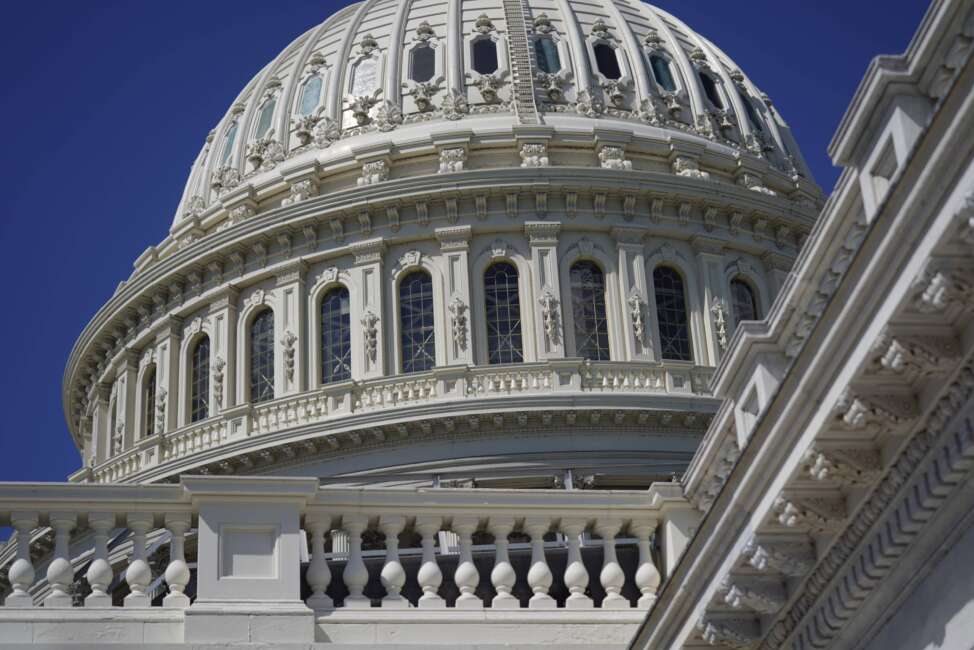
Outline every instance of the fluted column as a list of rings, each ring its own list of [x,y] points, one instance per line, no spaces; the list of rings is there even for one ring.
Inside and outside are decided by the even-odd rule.
[[[85,599],[85,607],[112,607],[112,599],[107,590],[111,584],[114,576],[112,568],[108,561],[108,552],[107,548],[108,534],[115,524],[115,517],[113,513],[98,512],[89,514],[88,519],[89,526],[94,532],[94,559],[85,574],[92,591]]]
[[[384,565],[381,572],[381,582],[387,593],[380,605],[385,608],[409,608],[409,602],[400,594],[406,580],[406,574],[400,560],[399,549],[399,536],[405,525],[405,518],[401,516],[384,516],[380,518],[379,526],[385,537],[386,553]]]
[[[385,376],[388,371],[387,364],[388,358],[385,341],[389,327],[383,307],[384,267],[383,258],[386,247],[382,238],[376,238],[350,245],[354,258],[354,266],[350,271],[354,291],[351,295],[351,348],[354,352],[351,361],[352,379],[369,379]]]
[[[603,538],[603,565],[600,575],[600,581],[606,593],[601,605],[602,609],[621,609],[630,607],[629,601],[620,594],[625,580],[625,575],[617,560],[615,545],[615,538],[621,527],[620,521],[609,520],[596,524],[596,532]]]
[[[553,577],[545,557],[543,536],[550,529],[550,523],[548,519],[527,519],[524,528],[531,538],[531,564],[528,575],[527,581],[534,594],[529,601],[529,608],[556,609],[556,601],[547,593],[552,583]]]
[[[35,571],[30,558],[30,544],[31,532],[37,527],[38,515],[34,512],[14,512],[11,516],[11,522],[17,533],[17,549],[16,558],[9,570],[8,577],[13,589],[12,593],[7,596],[4,602],[5,607],[18,608],[33,608],[33,600],[29,592],[35,578]]]
[[[580,537],[587,524],[586,520],[562,520],[561,529],[565,536],[568,549],[564,582],[570,593],[565,602],[565,609],[588,609],[594,606],[593,600],[585,594],[589,581],[589,575],[582,558],[580,547]]]
[[[479,522],[478,517],[454,517],[452,528],[459,536],[459,562],[454,575],[454,581],[460,592],[455,604],[455,608],[468,609],[483,609],[483,601],[475,593],[480,577],[472,556],[472,534],[477,529]]]
[[[163,598],[163,607],[170,608],[188,608],[191,600],[184,592],[190,578],[190,571],[185,559],[185,553],[184,549],[185,535],[191,525],[190,515],[186,513],[170,514],[165,516],[165,525],[171,536],[170,541],[170,560],[165,571],[164,577],[169,587],[169,593]]]
[[[305,524],[307,530],[311,533],[311,558],[306,575],[306,579],[312,590],[312,595],[305,601],[308,607],[316,611],[331,610],[334,606],[333,601],[325,592],[331,581],[331,574],[325,555],[325,545],[324,538],[331,525],[331,517],[308,515]]]
[[[648,610],[656,600],[656,594],[661,581],[661,576],[653,561],[650,545],[650,540],[657,527],[657,521],[634,522],[630,526],[630,531],[638,537],[639,562],[635,577],[635,583],[641,594],[636,606]]]
[[[55,540],[54,557],[48,566],[47,573],[47,579],[51,589],[50,594],[44,598],[44,608],[71,608],[72,600],[69,590],[74,578],[74,573],[71,561],[69,545],[71,531],[77,526],[77,517],[74,513],[58,512],[49,514],[49,522],[55,533]]]
[[[494,535],[495,553],[495,562],[491,574],[491,581],[497,593],[492,600],[492,609],[520,609],[520,600],[512,594],[513,587],[516,581],[516,573],[509,560],[508,548],[509,544],[508,537],[514,526],[514,518],[492,519],[489,524],[489,530]]]
[[[125,578],[131,592],[124,599],[124,607],[151,607],[151,601],[146,591],[152,579],[152,572],[146,560],[146,536],[153,524],[153,517],[151,513],[128,513],[127,518],[127,524],[133,535],[133,547],[131,561],[125,573]]]
[[[368,519],[365,515],[357,514],[343,516],[342,521],[343,528],[348,533],[349,555],[343,575],[344,581],[349,593],[344,602],[344,606],[350,608],[371,608],[371,600],[362,593],[368,582],[369,576],[367,568],[362,557],[362,534],[368,526]]]
[[[422,563],[416,578],[424,594],[418,600],[418,608],[445,608],[445,600],[436,593],[442,582],[442,574],[435,557],[435,538],[443,523],[439,517],[418,517],[416,521],[416,529],[420,532],[422,540]]]
[[[545,222],[526,222],[523,229],[530,243],[532,276],[531,285],[534,303],[531,307],[536,322],[540,324],[536,331],[537,360],[565,357],[564,331],[562,318],[563,308],[558,265],[558,240],[561,224],[557,222]]]
[[[436,229],[435,234],[439,242],[442,255],[441,262],[444,276],[447,319],[449,323],[446,349],[447,353],[446,361],[448,365],[475,363],[472,348],[471,305],[471,294],[469,286],[468,257],[471,233],[471,226],[453,226]]]

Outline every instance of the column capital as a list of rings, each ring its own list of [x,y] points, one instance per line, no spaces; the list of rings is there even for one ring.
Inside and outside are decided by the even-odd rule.
[[[308,266],[304,261],[299,261],[279,272],[276,277],[276,286],[280,286],[303,281],[308,270]]]
[[[382,257],[386,249],[386,245],[382,238],[375,238],[354,243],[349,248],[354,257],[354,262],[355,266],[375,263],[382,261]]]
[[[648,233],[647,229],[620,227],[615,227],[611,229],[610,233],[616,243],[617,247],[621,248],[636,247],[641,248],[643,244],[643,239]]]
[[[528,238],[531,246],[557,245],[561,227],[561,222],[535,221],[529,221],[524,223],[524,233]]]
[[[472,228],[469,226],[453,226],[434,229],[434,233],[439,242],[441,251],[467,250],[472,233]]]

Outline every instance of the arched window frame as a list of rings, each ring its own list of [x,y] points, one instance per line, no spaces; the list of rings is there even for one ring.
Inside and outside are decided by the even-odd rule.
[[[597,82],[599,86],[603,86],[610,82],[614,82],[631,89],[633,82],[633,71],[625,51],[621,44],[611,33],[608,37],[601,36],[595,33],[590,34],[585,41],[591,75]],[[619,79],[610,79],[603,74],[599,67],[595,49],[596,45],[605,45],[613,49],[621,75]]]
[[[747,277],[743,275],[735,275],[728,283],[728,293],[729,309],[734,328],[741,322],[734,308],[734,286],[736,282],[746,287],[749,291],[754,304],[755,315],[757,320],[763,319],[762,301],[761,303],[760,294],[755,284]]]
[[[697,365],[715,365],[718,361],[715,350],[710,349],[703,334],[706,330],[702,319],[704,314],[703,299],[698,288],[701,284],[697,269],[693,262],[694,256],[688,248],[667,242],[647,254],[645,259],[648,312],[653,339],[653,349],[658,360],[662,361],[661,356],[662,345],[658,321],[654,278],[653,273],[658,266],[670,266],[682,276],[687,305],[690,333],[692,360]],[[666,363],[684,363],[686,362],[666,361]]]
[[[486,294],[483,279],[488,268],[497,262],[505,262],[513,265],[517,270],[519,278],[518,283],[521,314],[522,339],[524,362],[532,362],[538,360],[535,316],[537,300],[533,288],[533,272],[529,256],[525,255],[519,242],[513,242],[503,239],[499,239],[491,243],[471,262],[471,277],[481,279],[472,283],[471,290],[471,302],[474,307],[471,319],[476,364],[487,365],[489,360],[486,320],[478,316],[485,305]]]
[[[153,354],[149,354],[142,358],[137,378],[138,393],[136,397],[136,413],[135,411],[137,439],[147,437],[159,433],[156,420],[156,407],[160,385],[160,380],[157,363]],[[148,393],[148,382],[154,376],[155,387],[150,401]]]
[[[644,48],[644,52],[646,59],[646,64],[651,82],[655,92],[661,96],[666,93],[671,93],[682,96],[686,94],[686,86],[679,65],[669,51],[661,47],[659,48]],[[669,91],[662,87],[657,80],[655,72],[652,65],[652,57],[658,57],[666,62],[672,79],[676,88],[674,91]]]
[[[319,272],[315,281],[308,294],[308,330],[312,335],[308,349],[309,353],[310,385],[312,389],[323,387],[321,375],[322,354],[321,345],[322,335],[321,306],[323,298],[332,290],[339,287],[345,288],[349,294],[350,310],[349,314],[351,329],[351,380],[365,376],[364,339],[361,322],[363,312],[360,305],[361,297],[349,271],[334,267],[328,267]],[[378,354],[381,354],[381,341],[379,345]]]
[[[484,103],[484,99],[477,87],[482,77],[489,76],[501,81],[510,75],[508,42],[505,36],[499,33],[492,28],[486,32],[474,31],[464,37],[464,50],[465,54],[464,69],[468,87],[473,85],[474,89],[472,93],[468,91],[467,95],[473,103]],[[498,69],[492,73],[482,74],[476,71],[473,66],[474,58],[474,44],[484,40],[489,40],[494,42],[496,50]]]
[[[559,278],[561,298],[562,331],[565,355],[573,356],[577,347],[573,309],[570,276],[570,268],[579,261],[590,261],[596,264],[602,272],[605,280],[606,292],[605,300],[610,353],[612,361],[621,359],[624,352],[623,336],[622,301],[619,295],[616,261],[598,241],[590,241],[586,236],[567,246],[559,261]]]
[[[513,340],[503,350],[509,352],[512,357],[516,356],[520,358],[498,361],[497,364],[523,363],[525,359],[524,350],[525,334],[524,327],[524,304],[521,299],[521,275],[515,263],[504,260],[493,260],[480,276],[486,300],[482,303],[483,311],[483,318],[487,332],[486,363],[492,365],[490,343],[490,329],[489,311],[486,298],[489,292],[487,287],[488,273],[503,266],[510,269],[513,273],[516,286],[516,292],[517,306],[517,317],[515,321],[518,340],[516,346]],[[511,326],[510,338],[512,338],[515,327]]]
[[[254,404],[272,401],[280,396],[281,384],[278,378],[277,365],[279,354],[277,348],[276,330],[278,326],[278,316],[272,308],[266,306],[258,309],[250,316],[247,331],[247,362],[248,370],[245,388],[247,392],[247,402]],[[270,338],[272,362],[270,374],[270,396],[261,398],[258,403],[259,395],[254,395],[254,379],[252,373],[255,364],[254,353],[254,338],[257,334],[256,329],[258,320],[270,317],[272,328],[269,333]]]
[[[448,335],[447,326],[447,316],[445,312],[446,298],[442,275],[439,269],[428,254],[413,249],[403,254],[392,273],[393,278],[391,295],[392,301],[392,310],[391,327],[387,328],[391,341],[388,341],[389,349],[394,350],[394,365],[396,374],[403,374],[403,352],[401,342],[400,284],[403,279],[414,271],[421,270],[430,275],[433,287],[435,367],[446,365]]]
[[[649,273],[649,285],[652,296],[652,316],[654,323],[657,350],[661,361],[668,363],[698,363],[700,357],[696,348],[698,338],[695,334],[694,320],[695,310],[690,296],[691,290],[687,275],[679,266],[670,262],[655,263]],[[656,299],[656,271],[663,268],[671,270],[679,276],[682,286],[687,330],[689,359],[683,360],[666,358],[663,353],[661,330],[659,319],[659,306]]]
[[[763,318],[766,314],[765,310],[771,305],[773,297],[765,275],[759,271],[760,266],[749,262],[746,258],[740,257],[725,265],[723,275],[723,286],[724,294],[727,298],[727,317],[729,326],[736,327],[736,322],[731,303],[732,295],[731,282],[736,279],[742,280],[750,286],[755,297],[759,316]]]
[[[209,367],[207,375],[207,391],[208,395],[207,418],[212,417],[216,414],[216,399],[214,393],[212,374],[215,354],[215,333],[208,318],[198,318],[192,320],[184,332],[179,354],[180,361],[178,411],[177,418],[178,426],[185,426],[191,424],[192,410],[192,372],[193,354],[197,344],[204,336],[209,338],[210,346]]]
[[[248,295],[242,297],[243,307],[238,315],[236,347],[236,404],[250,403],[250,389],[251,349],[250,334],[253,322],[260,313],[266,309],[274,312],[274,380],[275,398],[280,397],[285,385],[283,363],[283,353],[280,342],[283,337],[282,311],[279,297],[275,291],[255,286]]]

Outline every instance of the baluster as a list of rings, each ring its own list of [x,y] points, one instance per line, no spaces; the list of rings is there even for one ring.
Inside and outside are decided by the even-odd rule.
[[[458,517],[453,520],[452,528],[459,536],[459,561],[454,576],[454,581],[460,592],[455,604],[455,608],[468,609],[483,609],[483,601],[474,593],[479,583],[479,573],[473,561],[472,554],[472,535],[479,525],[479,519],[475,517]]]
[[[418,608],[445,608],[445,602],[437,593],[442,581],[442,573],[436,561],[435,554],[435,537],[441,527],[441,519],[437,517],[417,517],[416,526],[422,537],[422,563],[417,575],[417,580],[424,593],[418,600]]]
[[[532,549],[531,564],[527,577],[527,581],[534,594],[529,601],[529,608],[556,609],[556,601],[548,593],[553,577],[545,558],[543,537],[550,527],[549,519],[527,519],[524,528],[530,536]]]
[[[38,524],[38,514],[34,512],[12,512],[11,517],[11,523],[17,533],[17,548],[16,559],[11,566],[8,573],[8,577],[13,589],[12,593],[7,596],[4,602],[6,607],[17,608],[33,608],[33,599],[28,590],[32,586],[35,576],[35,571],[30,558],[30,546],[31,534]]]
[[[112,598],[106,591],[111,584],[114,576],[112,568],[108,561],[108,534],[115,524],[115,517],[113,513],[100,512],[88,514],[88,523],[94,532],[94,559],[85,574],[93,592],[85,598],[85,607],[112,607]]]
[[[331,574],[325,555],[325,545],[324,538],[331,525],[331,517],[327,515],[318,515],[314,514],[306,516],[306,528],[311,534],[311,540],[312,554],[306,574],[306,579],[312,590],[312,594],[305,602],[310,609],[317,611],[331,610],[334,606],[333,601],[325,592],[331,580]]]
[[[55,532],[55,542],[54,557],[48,566],[47,573],[47,579],[52,591],[44,600],[44,608],[71,608],[72,600],[69,590],[74,578],[73,567],[71,563],[69,544],[71,531],[76,527],[77,519],[75,513],[59,512],[49,514],[49,521]]]
[[[582,558],[580,547],[580,537],[587,524],[586,520],[562,520],[561,525],[561,530],[565,535],[568,549],[567,556],[567,562],[564,577],[564,582],[570,593],[565,602],[565,609],[585,609],[594,607],[593,600],[585,594],[589,581],[589,575]]]
[[[624,584],[625,576],[623,571],[616,558],[615,537],[621,527],[621,523],[615,520],[599,521],[596,526],[596,531],[603,539],[603,565],[600,575],[600,581],[607,594],[600,605],[604,609],[621,609],[630,607],[629,601],[621,595],[621,590]]]
[[[405,516],[382,516],[379,521],[380,528],[385,536],[386,553],[384,565],[381,572],[381,582],[387,593],[380,605],[385,608],[391,608],[404,609],[409,607],[409,602],[400,593],[405,583],[406,577],[405,571],[400,561],[399,548],[399,536],[405,525]]]
[[[661,576],[653,561],[650,546],[650,540],[657,527],[657,522],[651,520],[630,524],[630,531],[638,537],[639,563],[635,576],[635,583],[642,594],[637,603],[637,608],[649,609],[656,600],[656,593],[661,581]]]
[[[508,536],[513,529],[514,525],[513,517],[503,519],[491,519],[489,523],[489,530],[494,536],[496,550],[494,566],[491,572],[491,581],[497,593],[492,600],[492,609],[520,609],[520,600],[511,593],[516,580],[516,573],[509,560],[508,548],[509,544]]]
[[[152,572],[146,560],[146,536],[154,521],[152,513],[128,513],[127,518],[127,525],[133,532],[133,545],[132,558],[125,574],[125,579],[129,586],[131,592],[123,599],[124,607],[151,607],[151,601],[146,592],[152,578]]]
[[[342,524],[348,536],[349,554],[343,576],[344,581],[349,593],[344,602],[344,606],[350,608],[371,608],[371,600],[362,593],[368,582],[369,576],[367,568],[362,557],[362,534],[368,526],[368,520],[367,516],[360,514],[342,516]]]
[[[191,576],[189,568],[185,560],[185,535],[191,525],[191,515],[187,513],[168,513],[165,517],[165,525],[170,534],[170,560],[165,571],[164,576],[169,588],[169,593],[163,598],[163,608],[188,608],[190,604],[190,599],[184,592]]]

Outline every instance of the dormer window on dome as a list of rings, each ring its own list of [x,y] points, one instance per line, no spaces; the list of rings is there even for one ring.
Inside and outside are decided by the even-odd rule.
[[[619,79],[623,76],[616,53],[615,49],[606,43],[596,43],[593,47],[598,70],[605,78],[615,80]]]
[[[698,74],[706,96],[712,105],[719,110],[723,110],[724,105],[714,79],[706,72],[700,71]]]
[[[427,82],[433,78],[435,74],[436,62],[436,57],[434,49],[428,45],[422,45],[415,48],[411,51],[410,72],[410,79],[419,83]]]
[[[232,155],[238,128],[237,122],[233,122],[227,131],[225,136],[225,140],[220,160],[221,165],[226,165],[229,161]]]
[[[675,92],[677,87],[671,71],[669,63],[665,58],[658,54],[651,54],[649,57],[650,65],[655,80],[662,89],[669,92]]]
[[[482,75],[492,74],[498,70],[498,59],[496,42],[489,38],[481,38],[473,42],[472,46],[473,60],[473,69],[478,73]]]
[[[534,40],[534,46],[536,62],[538,69],[545,73],[554,74],[561,70],[561,63],[557,45],[553,39],[549,37],[540,37]]]
[[[314,75],[307,80],[303,87],[299,107],[299,114],[304,116],[312,114],[315,111],[319,104],[323,84],[322,79],[319,75]]]

